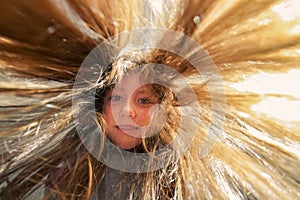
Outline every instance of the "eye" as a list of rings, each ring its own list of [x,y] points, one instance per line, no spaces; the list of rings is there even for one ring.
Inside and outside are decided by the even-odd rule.
[[[112,95],[110,98],[110,100],[114,102],[118,102],[122,100],[122,97],[119,95]]]
[[[151,104],[151,101],[149,99],[145,98],[139,98],[138,101],[139,104],[148,105],[146,104]]]

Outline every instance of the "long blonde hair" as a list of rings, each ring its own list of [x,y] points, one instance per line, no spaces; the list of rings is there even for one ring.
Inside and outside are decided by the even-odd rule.
[[[125,49],[125,53],[147,59],[146,63],[159,63],[167,65],[181,73],[196,95],[201,112],[195,112],[190,108],[190,123],[197,126],[196,133],[186,151],[180,156],[168,157],[163,167],[158,170],[133,174],[128,199],[134,199],[137,192],[142,199],[294,199],[300,198],[300,138],[299,119],[294,114],[299,106],[299,91],[291,88],[297,87],[299,71],[300,17],[296,11],[298,2],[293,0],[232,1],[226,0],[210,1],[206,0],[174,1],[106,1],[108,2],[78,0],[62,1],[0,1],[0,25],[1,115],[0,150],[1,154],[0,175],[1,198],[21,199],[30,197],[46,187],[49,191],[43,198],[54,197],[58,199],[90,199],[93,195],[93,191],[104,179],[107,167],[91,154],[85,147],[78,134],[74,117],[75,111],[71,105],[74,94],[73,86],[80,67],[86,56],[100,43],[120,33],[141,28],[161,28],[179,32],[202,46],[205,57],[193,57],[195,52],[191,50],[189,58],[198,63],[205,63],[209,57],[218,70],[212,72],[204,69],[203,74],[199,74],[186,59],[158,49],[142,52],[129,48]],[[127,69],[113,65],[112,67],[93,88],[101,88],[122,76]],[[164,41],[172,41],[177,39],[165,37],[139,38],[141,44],[149,42],[159,45]],[[94,120],[101,128],[105,122],[100,114]],[[294,85],[288,85],[285,81],[294,81]],[[180,127],[168,127],[177,131]],[[117,58],[112,58],[111,62],[116,62]],[[177,116],[174,109],[172,115]],[[168,135],[163,135],[169,141]],[[273,105],[269,110],[264,109]],[[216,95],[212,99],[212,92]],[[279,77],[291,77],[285,79]]]

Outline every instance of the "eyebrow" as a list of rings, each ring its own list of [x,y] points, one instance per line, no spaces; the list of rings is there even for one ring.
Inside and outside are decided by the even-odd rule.
[[[154,93],[150,91],[144,90],[140,91],[139,91],[135,94],[140,95],[145,95],[143,94],[147,95],[147,98],[151,98],[152,100],[156,99],[156,97]]]
[[[117,87],[113,87],[109,89],[115,90],[119,90],[124,91],[126,86],[119,86]],[[137,93],[145,92],[143,93],[148,93],[149,89],[145,88],[142,89],[142,90]],[[134,92],[135,91],[141,88],[142,87],[144,86],[141,86],[136,88],[135,88]]]

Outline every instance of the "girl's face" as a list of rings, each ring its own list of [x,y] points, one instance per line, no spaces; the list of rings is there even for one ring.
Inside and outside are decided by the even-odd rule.
[[[106,133],[110,140],[116,145],[123,149],[129,149],[133,148],[138,145],[141,141],[144,132],[150,122],[150,110],[155,101],[154,95],[150,91],[146,86],[141,86],[140,77],[138,74],[133,73],[128,75],[118,84],[112,89],[106,92],[104,99],[104,105],[103,112],[106,122]]]

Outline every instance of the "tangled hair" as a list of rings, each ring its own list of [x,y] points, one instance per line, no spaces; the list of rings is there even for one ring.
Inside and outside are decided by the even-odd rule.
[[[103,193],[117,195],[109,198],[140,199],[300,199],[300,130],[299,117],[293,114],[299,110],[299,89],[295,92],[292,87],[299,85],[300,41],[300,16],[294,9],[300,6],[295,0],[272,0],[250,1],[208,0],[164,1],[108,1],[64,0],[60,1],[44,0],[29,0],[25,1],[3,0],[0,4],[0,85],[1,94],[0,133],[0,199],[91,199],[104,198]],[[166,122],[158,135],[143,140],[131,153],[148,153],[155,162],[158,146],[170,144],[176,138],[172,153],[164,156],[165,164],[158,169],[140,173],[131,173],[114,169],[102,162],[86,148],[76,129],[76,109],[72,103],[75,96],[96,90],[93,100],[97,114],[92,116],[89,112],[81,113],[105,131],[105,121],[102,111],[104,92],[115,84],[131,70],[140,67],[144,77],[162,84],[153,84],[150,88],[156,94],[167,114]],[[145,27],[172,30],[189,37],[204,49],[199,58],[199,50],[185,46],[186,41],[164,35],[152,38],[143,37],[134,39],[141,45],[145,43],[174,45],[172,49],[188,50],[188,58],[158,48],[146,49],[135,48],[127,44],[123,45],[123,38],[117,41],[120,48],[111,58],[109,67],[99,73],[88,87],[74,89],[81,66],[91,51],[99,44],[126,31],[136,30]],[[197,101],[193,101],[184,83],[192,89]],[[280,77],[289,76],[294,85],[289,85]],[[186,150],[185,145],[193,130],[195,134]],[[87,100],[80,102],[79,106],[91,108]],[[178,126],[183,119],[188,119],[188,126]],[[159,64],[178,72],[178,76],[163,68]],[[201,74],[191,63],[196,63],[203,70]],[[99,50],[106,56],[112,53],[107,49]],[[210,72],[210,65],[215,65],[217,70]],[[102,142],[98,151],[105,151]],[[177,150],[185,150],[177,157]],[[152,63],[154,68],[145,67]],[[180,112],[183,107],[187,112]]]

